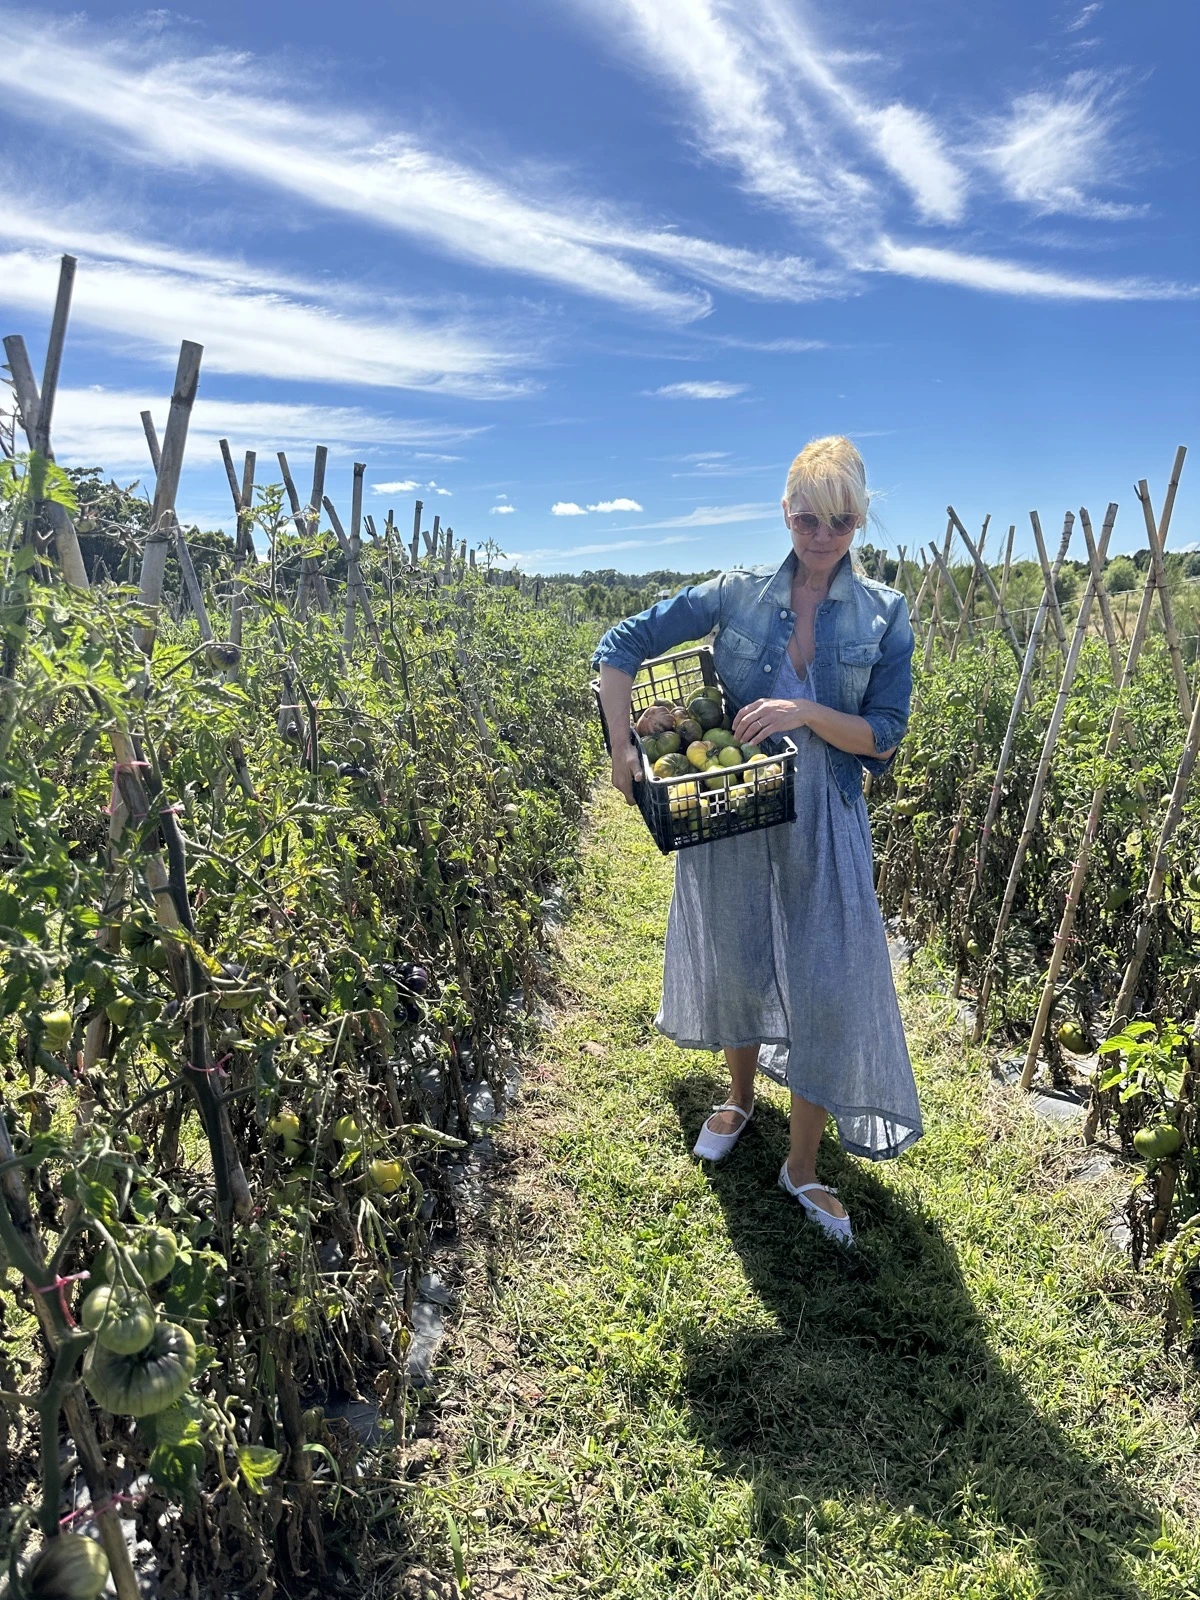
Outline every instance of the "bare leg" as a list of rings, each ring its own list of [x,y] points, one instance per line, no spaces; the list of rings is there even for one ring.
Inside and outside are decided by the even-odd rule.
[[[829,1118],[827,1110],[794,1093],[791,1097],[791,1145],[787,1163],[788,1176],[795,1186],[817,1181],[816,1156],[821,1137]],[[847,1213],[837,1199],[822,1188],[808,1193],[807,1198],[821,1209],[836,1217],[844,1217]]]
[[[731,1080],[731,1089],[727,1100],[748,1112],[754,1104],[754,1084],[759,1048],[758,1044],[735,1048],[726,1048],[724,1053]],[[738,1131],[743,1125],[743,1119],[732,1112],[724,1112],[708,1118],[708,1125],[713,1133],[728,1134]]]

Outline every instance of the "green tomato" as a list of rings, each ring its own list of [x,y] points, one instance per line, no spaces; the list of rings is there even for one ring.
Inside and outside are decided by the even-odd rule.
[[[339,1142],[345,1144],[357,1143],[361,1135],[361,1129],[354,1115],[347,1114],[340,1117],[335,1121],[332,1130],[333,1137]]]
[[[1133,1136],[1134,1146],[1139,1155],[1148,1160],[1156,1160],[1168,1157],[1176,1153],[1182,1144],[1182,1134],[1178,1127],[1170,1123],[1162,1123],[1157,1125],[1138,1129]]]
[[[154,1225],[138,1231],[129,1249],[132,1264],[145,1283],[154,1283],[167,1276],[173,1268],[178,1254],[177,1240],[171,1231],[160,1226]],[[106,1272],[111,1281],[116,1272],[110,1256],[105,1263]]]
[[[405,1177],[404,1164],[397,1160],[389,1160],[376,1159],[371,1162],[368,1169],[368,1175],[373,1186],[384,1194],[392,1194],[403,1185]]]
[[[98,1405],[113,1414],[140,1417],[155,1414],[175,1404],[186,1392],[196,1371],[196,1349],[191,1334],[183,1327],[166,1321],[157,1323],[150,1341],[144,1349],[133,1354],[121,1355],[96,1342],[88,1351],[82,1368],[84,1384]]]
[[[301,1123],[299,1118],[293,1111],[284,1110],[267,1122],[267,1131],[285,1140],[297,1141],[301,1130]]]
[[[119,996],[105,1007],[106,1016],[110,1022],[117,1026],[124,1026],[134,1009],[134,1001],[126,996]]]
[[[148,1298],[137,1290],[119,1284],[98,1286],[86,1299],[81,1310],[81,1319],[83,1327],[96,1334],[98,1340],[106,1349],[122,1355],[134,1354],[145,1348],[153,1336],[155,1325],[154,1309]]]
[[[51,1012],[41,1013],[40,1018],[46,1048],[52,1051],[61,1051],[69,1044],[75,1021],[71,1013],[63,1008]]]
[[[107,1556],[97,1541],[71,1532],[62,1532],[45,1543],[36,1555],[24,1578],[31,1600],[98,1600],[108,1581],[110,1569]]]

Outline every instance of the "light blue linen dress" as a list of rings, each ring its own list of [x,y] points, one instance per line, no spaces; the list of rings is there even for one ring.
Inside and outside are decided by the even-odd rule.
[[[923,1123],[894,988],[886,935],[875,891],[871,841],[865,800],[847,804],[832,774],[825,742],[805,727],[789,732],[796,747],[796,821],[679,851],[666,940],[663,993],[656,1026],[683,1048],[706,1050],[760,1043],[759,1069],[833,1115],[844,1150],[873,1160],[895,1157],[921,1136]],[[777,698],[814,699],[810,676],[802,681],[786,654],[773,692]]]

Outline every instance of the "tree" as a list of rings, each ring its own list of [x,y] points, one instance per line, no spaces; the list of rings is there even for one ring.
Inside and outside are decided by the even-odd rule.
[[[1107,564],[1105,572],[1105,583],[1110,594],[1118,594],[1132,591],[1138,587],[1139,574],[1135,563],[1127,556],[1118,556]]]

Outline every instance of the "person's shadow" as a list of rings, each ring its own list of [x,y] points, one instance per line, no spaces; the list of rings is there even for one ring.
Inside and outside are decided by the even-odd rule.
[[[1123,1552],[1157,1537],[1157,1520],[1126,1483],[1085,1454],[1029,1402],[993,1344],[963,1281],[955,1254],[934,1222],[909,1208],[878,1180],[869,1164],[847,1158],[833,1145],[822,1152],[821,1175],[836,1185],[854,1220],[859,1247],[852,1253],[825,1237],[774,1184],[788,1145],[785,1110],[760,1096],[753,1121],[732,1158],[707,1170],[752,1288],[774,1319],[769,1327],[756,1309],[739,1330],[715,1339],[700,1330],[687,1352],[686,1388],[697,1434],[753,1489],[755,1531],[769,1556],[796,1558],[827,1537],[836,1543],[838,1512],[831,1504],[894,1508],[895,1566],[915,1575],[924,1561],[959,1553],[967,1566],[979,1560],[979,1523],[999,1525],[998,1546],[1013,1548],[1018,1563],[1035,1562],[1045,1595],[1067,1600],[1135,1600],[1143,1592],[1126,1575]],[[689,1144],[713,1102],[717,1079],[697,1075],[677,1083],[671,1096]],[[1023,1245],[1015,1230],[1005,1247],[1018,1255]]]

